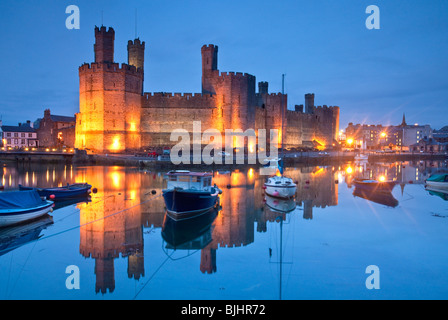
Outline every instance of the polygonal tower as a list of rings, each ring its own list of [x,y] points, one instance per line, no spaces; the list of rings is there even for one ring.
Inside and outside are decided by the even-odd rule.
[[[115,35],[113,29],[102,26],[101,28],[95,27],[95,42],[94,47],[95,63],[85,64],[79,67],[79,112],[76,116],[76,136],[75,147],[81,149],[88,149],[100,153],[124,152],[126,150],[138,150],[141,146],[140,128],[141,116],[141,100],[143,88],[143,68],[138,68],[133,65],[114,63],[114,39]],[[143,51],[144,45],[135,42],[131,48],[130,60],[137,65],[143,64]]]

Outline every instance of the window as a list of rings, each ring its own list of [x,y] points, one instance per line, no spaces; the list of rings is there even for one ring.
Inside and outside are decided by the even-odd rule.
[[[11,137],[11,133],[9,132],[7,133],[6,134],[7,137]]]
[[[25,133],[21,133],[21,137],[25,137]]]
[[[18,137],[18,133],[14,133],[14,137]]]
[[[30,139],[32,137],[32,133],[29,133],[28,136]]]
[[[21,144],[25,144],[25,139],[21,139]]]

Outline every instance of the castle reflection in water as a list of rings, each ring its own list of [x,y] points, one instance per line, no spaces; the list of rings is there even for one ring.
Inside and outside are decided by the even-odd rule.
[[[165,232],[164,239],[171,240],[166,221],[164,203],[161,191],[166,184],[162,173],[148,172],[133,168],[90,166],[92,167],[52,166],[35,168],[17,166],[4,166],[0,171],[0,179],[5,190],[18,188],[19,184],[42,187],[51,186],[59,186],[74,182],[89,182],[96,190],[89,202],[78,203],[77,207],[80,211],[80,237],[79,252],[83,257],[95,260],[96,292],[113,292],[115,288],[115,275],[114,260],[120,257],[127,259],[127,276],[137,280],[145,276],[144,259],[144,234],[155,228],[161,228]],[[201,260],[199,268],[202,273],[212,273],[217,272],[216,258],[220,251],[231,247],[246,246],[254,242],[255,232],[267,232],[268,222],[278,221],[279,213],[270,210],[264,205],[265,197],[262,187],[266,176],[260,175],[258,169],[251,168],[243,170],[214,172],[214,183],[223,190],[220,200],[222,208],[213,220],[207,222],[194,233],[185,235],[184,243],[176,247],[176,243],[166,243],[166,247],[177,249],[193,249],[201,251]],[[420,161],[422,162],[364,163],[350,163],[321,167],[288,168],[284,173],[298,183],[296,199],[298,210],[303,210],[303,219],[313,219],[313,207],[337,206],[339,184],[345,182],[350,189],[354,177],[377,178],[381,176],[398,182],[402,189],[409,183],[421,183],[434,172],[446,169],[446,162]],[[281,217],[285,219],[285,213]]]

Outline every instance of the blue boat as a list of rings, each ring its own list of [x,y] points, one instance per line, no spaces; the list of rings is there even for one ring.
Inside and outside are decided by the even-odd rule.
[[[222,192],[219,188],[211,185],[212,177],[212,173],[192,172],[183,170],[169,171],[166,176],[168,181],[167,188],[162,191],[168,216],[175,220],[189,219],[208,212],[218,204],[219,200],[218,195]]]
[[[26,187],[19,184],[19,190],[21,191],[32,190],[36,190],[41,197],[45,197],[49,199],[57,201],[60,200],[64,200],[72,198],[80,197],[89,195],[91,191],[91,185],[86,183],[76,183],[74,184],[68,184],[62,187],[44,188],[40,188]]]
[[[29,190],[27,191],[18,191],[4,192],[0,193],[0,227],[8,226],[33,220],[42,216],[51,211],[54,203],[53,201],[43,200],[35,190]]]

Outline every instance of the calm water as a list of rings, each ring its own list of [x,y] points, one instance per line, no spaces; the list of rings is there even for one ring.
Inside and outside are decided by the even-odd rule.
[[[422,181],[434,172],[446,170],[446,162],[381,163],[380,164],[354,163],[334,166],[290,168],[285,173],[299,183],[295,203],[284,203],[265,198],[262,187],[265,178],[255,169],[214,173],[214,181],[223,191],[220,211],[193,222],[176,225],[166,218],[161,190],[164,186],[163,173],[147,172],[137,168],[52,166],[36,167],[4,166],[0,171],[0,179],[6,190],[17,189],[19,184],[38,186],[58,186],[73,182],[89,182],[97,191],[89,199],[77,204],[62,204],[47,217],[20,227],[0,229],[0,299],[448,299],[448,196],[426,191]],[[352,183],[354,176],[395,179],[397,183],[391,194],[379,196],[359,194]],[[366,267],[373,264],[379,268],[380,289],[366,289]],[[70,290],[66,286],[66,268],[73,265],[79,268],[80,289]],[[275,208],[294,209],[289,213],[279,212]]]

